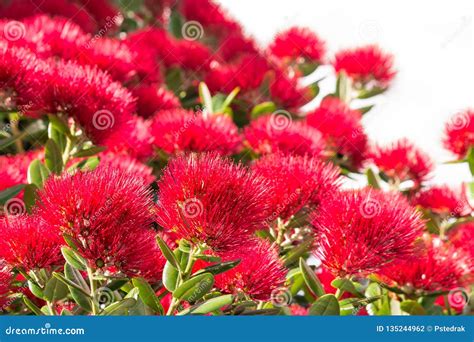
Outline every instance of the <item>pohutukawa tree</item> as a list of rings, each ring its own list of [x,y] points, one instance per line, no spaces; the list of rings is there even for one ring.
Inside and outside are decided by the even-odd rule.
[[[0,5],[0,204],[0,311],[5,314],[44,315],[247,315],[258,314],[309,315],[473,314],[469,300],[473,283],[474,228],[471,202],[473,183],[454,186],[430,184],[436,162],[405,137],[386,145],[377,145],[365,131],[362,118],[371,115],[378,96],[388,91],[397,73],[395,57],[376,45],[349,47],[330,56],[324,39],[306,27],[291,27],[278,33],[268,46],[260,46],[229,14],[210,0],[181,0],[174,3],[146,1],[132,12],[109,1],[58,0],[12,1]],[[468,108],[455,114],[446,126],[442,143],[452,154],[452,163],[464,163],[474,174],[474,110]],[[336,77],[308,84],[305,78],[324,64]],[[329,82],[330,91],[320,92],[319,82]]]

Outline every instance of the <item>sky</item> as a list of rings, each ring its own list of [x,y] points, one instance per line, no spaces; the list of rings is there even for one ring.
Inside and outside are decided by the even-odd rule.
[[[326,40],[330,56],[340,49],[372,43],[377,43],[385,50],[395,54],[395,64],[398,74],[390,90],[377,99],[377,106],[364,117],[364,125],[371,140],[377,143],[384,144],[406,136],[433,157],[437,165],[433,182],[454,184],[471,179],[467,165],[446,165],[442,163],[453,159],[452,155],[442,147],[441,141],[445,122],[454,114],[465,108],[474,108],[474,0],[392,2],[373,0],[344,1],[338,0],[327,1],[303,0],[220,0],[221,5],[234,17],[242,23],[247,33],[255,37],[257,41],[265,45],[270,42],[276,33],[291,26],[308,26],[322,38]],[[329,77],[321,87],[331,87],[334,80]],[[329,71],[321,69],[322,75]]]

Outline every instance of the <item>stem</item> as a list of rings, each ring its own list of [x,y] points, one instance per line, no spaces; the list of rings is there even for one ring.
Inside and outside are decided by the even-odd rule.
[[[286,225],[282,222],[280,218],[278,218],[277,221],[277,237],[275,243],[279,246],[282,244],[286,230]]]
[[[10,125],[13,135],[17,137],[15,140],[15,145],[17,152],[22,153],[24,152],[24,150],[22,142],[20,138],[18,137],[22,134],[21,133],[19,129],[19,119],[16,117],[11,115],[10,118]]]
[[[90,286],[91,291],[90,295],[92,299],[92,305],[93,315],[97,315],[98,312],[97,309],[96,305],[98,305],[98,302],[96,296],[96,285],[95,281],[93,277],[93,272],[92,268],[88,266],[87,269],[87,270]]]
[[[49,301],[45,302],[47,303],[47,306],[52,316],[53,315],[54,317],[55,313],[53,303]]]
[[[194,263],[195,262],[194,257],[195,249],[191,246],[188,259],[187,262],[184,272],[180,272],[177,282],[176,287],[177,288],[185,281],[188,279],[191,274]],[[166,316],[171,316],[174,312],[179,306],[181,302],[181,300],[173,297],[168,310],[166,314]]]
[[[451,308],[448,297],[449,296],[445,295],[443,296],[445,305],[447,310],[448,315],[451,316],[452,314]]]

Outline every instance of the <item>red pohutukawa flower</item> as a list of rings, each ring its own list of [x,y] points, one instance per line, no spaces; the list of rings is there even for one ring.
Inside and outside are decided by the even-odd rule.
[[[307,115],[307,123],[321,132],[332,155],[342,155],[343,161],[348,167],[359,168],[366,156],[367,144],[367,137],[361,122],[361,112],[351,109],[343,102],[337,98],[333,97],[326,97],[321,103],[319,107]]]
[[[265,115],[251,122],[244,130],[244,135],[247,145],[258,154],[266,154],[280,152],[286,154],[320,156],[325,145],[320,132],[301,121],[293,120],[290,114],[285,111],[277,111],[272,114]]]
[[[426,242],[426,247],[421,250],[414,259],[400,262],[396,262],[384,269],[381,273],[383,277],[399,286],[406,292],[419,294],[423,292],[444,291],[449,291],[466,285],[466,281],[469,281],[472,270],[472,262],[463,251],[452,247],[443,243],[437,238],[433,238],[433,241]]]
[[[286,272],[282,262],[279,258],[277,249],[272,246],[267,242],[262,240],[250,240],[237,249],[227,252],[220,255],[223,261],[241,260],[239,264],[229,271],[220,274],[215,277],[215,281],[216,287],[227,293],[244,293],[255,299],[268,301],[271,297],[272,291],[284,284]]]
[[[53,229],[44,222],[37,216],[19,215],[10,215],[0,219],[0,233],[2,237],[0,241],[0,258],[6,261],[12,267],[18,267],[23,268],[27,271],[61,265],[63,261],[60,248],[64,240],[57,230]]]
[[[424,226],[419,213],[401,196],[394,193],[385,193],[372,189],[367,188],[360,190],[345,191],[324,201],[313,215],[312,222],[315,230],[316,248],[316,254],[322,261],[325,266],[338,276],[366,274],[378,271],[383,266],[400,259],[406,259],[413,254],[415,238],[419,237]]]
[[[337,73],[343,71],[349,76],[359,83],[365,84],[375,82],[376,86],[386,87],[394,77],[397,74],[393,67],[393,55],[383,52],[377,45],[370,45],[353,49],[342,50],[336,54],[333,64]]]
[[[270,85],[270,95],[273,100],[284,108],[288,108],[290,110],[296,110],[300,107],[310,102],[314,98],[315,94],[313,90],[300,84],[300,79],[295,75],[289,76],[282,71],[277,69],[275,72],[275,76]]]
[[[5,306],[8,302],[7,297],[10,290],[10,286],[11,280],[12,277],[8,267],[3,263],[5,262],[0,262],[0,311],[5,310]]]
[[[180,107],[180,103],[178,98],[171,92],[164,88],[154,85],[140,85],[132,90],[133,95],[137,98],[137,114],[144,118],[150,118],[156,113],[163,110],[168,110],[178,108]]]
[[[0,156],[0,191],[15,185],[26,183],[27,179],[27,171],[30,164],[34,159],[42,159],[45,153],[41,150],[36,151],[30,151],[14,155],[4,155]]]
[[[252,170],[258,175],[260,175],[269,180],[273,189],[271,198],[272,210],[272,215],[269,221],[279,218],[286,220],[306,206],[313,208],[319,205],[322,199],[334,193],[339,188],[339,169],[331,164],[326,164],[315,157],[289,156],[277,154],[271,154],[256,161],[252,166]]]
[[[460,224],[448,232],[448,236],[449,240],[455,247],[463,250],[471,256],[471,260],[474,260],[474,223],[470,222],[468,223]]]
[[[204,243],[216,250],[227,250],[241,246],[251,233],[262,227],[269,213],[269,207],[268,203],[269,189],[268,184],[260,177],[256,176],[240,165],[235,165],[231,161],[221,158],[215,154],[191,154],[187,156],[180,156],[170,161],[158,183],[159,191],[159,202],[157,206],[157,223],[163,227],[175,233],[178,238],[183,238],[195,243]]]
[[[278,34],[269,48],[270,53],[280,58],[285,58],[298,59],[302,58],[313,62],[320,63],[323,59],[326,52],[325,42],[322,40],[313,32],[307,28],[293,27]]]
[[[152,168],[129,155],[124,153],[105,152],[105,153],[100,154],[100,163],[99,167],[111,168],[123,171],[132,174],[137,177],[141,178],[148,184],[152,183],[155,179]]]
[[[446,185],[436,185],[423,190],[416,194],[413,200],[413,205],[418,205],[433,212],[434,213],[445,216],[449,216],[460,217],[468,215],[472,212],[472,208],[469,203],[466,192],[466,188],[462,186],[458,188],[452,188]]]
[[[200,111],[196,112],[180,109],[166,111],[160,112],[155,116],[152,128],[152,133],[155,139],[154,144],[159,148],[170,154],[186,151],[202,152],[207,151],[214,151],[224,155],[228,155],[237,153],[241,144],[241,140],[237,127],[229,116],[225,114],[208,114]]]
[[[467,109],[453,116],[447,123],[445,129],[445,136],[443,142],[445,147],[452,152],[459,158],[461,159],[465,157],[470,147],[474,146],[474,109]]]
[[[434,168],[434,164],[431,158],[423,151],[406,139],[401,139],[385,147],[377,146],[373,148],[370,157],[371,161],[386,175],[391,178],[396,182],[401,182],[409,180],[413,181],[415,187],[419,187],[421,183],[429,179]]]
[[[141,274],[140,261],[147,262],[149,258],[156,258],[157,250],[153,248],[151,243],[152,237],[149,232],[154,218],[151,194],[143,179],[132,174],[105,167],[100,167],[90,172],[78,172],[72,175],[67,174],[63,176],[50,178],[45,184],[43,190],[39,192],[39,213],[51,228],[70,236],[78,247],[79,252],[93,265],[100,268],[114,267],[129,274]]]

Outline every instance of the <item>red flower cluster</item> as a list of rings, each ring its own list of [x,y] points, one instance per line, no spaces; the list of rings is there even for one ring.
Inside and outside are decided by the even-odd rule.
[[[391,178],[396,182],[403,182],[409,180],[414,182],[415,187],[419,187],[423,181],[428,180],[434,168],[434,164],[429,156],[406,139],[402,139],[384,147],[376,146],[371,153],[370,158],[373,163],[387,176]]]
[[[409,258],[413,255],[415,249],[414,240],[420,236],[424,224],[419,215],[401,196],[391,193],[385,193],[375,190],[365,189],[357,191],[346,191],[325,201],[314,214],[313,219],[317,246],[316,253],[323,263],[327,267],[336,275],[340,276],[353,275],[361,275],[378,271],[385,265],[389,264],[395,260],[401,260]]]
[[[460,158],[464,158],[470,147],[474,146],[474,112],[471,108],[454,115],[446,125],[445,131],[444,146],[458,157]]]
[[[413,200],[414,204],[440,215],[447,216],[461,217],[471,214],[472,210],[467,198],[466,190],[463,186],[459,189],[453,189],[448,186],[444,185],[442,186],[433,186],[423,190],[418,193]]]
[[[309,61],[317,63],[322,62],[326,51],[325,43],[317,35],[307,28],[303,28],[293,27],[277,35],[269,48],[272,54],[280,58],[287,58],[294,59],[303,58]]]
[[[166,229],[176,234],[177,238],[183,238],[193,243],[201,242],[206,244],[216,251],[229,250],[240,246],[258,229],[262,229],[269,214],[269,189],[265,180],[253,174],[242,166],[221,158],[214,154],[191,155],[171,160],[158,184],[159,188],[159,202],[157,208],[157,222]]]

